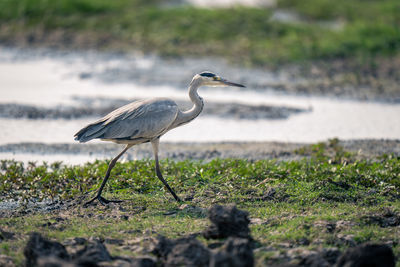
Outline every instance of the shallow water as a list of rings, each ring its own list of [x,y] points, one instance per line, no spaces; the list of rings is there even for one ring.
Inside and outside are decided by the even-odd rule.
[[[25,153],[13,153],[7,152],[5,153],[0,153],[0,159],[12,159],[18,161],[24,162],[24,164],[31,162],[35,162],[39,165],[45,162],[51,163],[56,162],[62,162],[67,165],[77,165],[88,162],[94,162],[95,160],[99,160],[110,159],[109,155],[101,155],[95,154],[97,155],[77,154],[47,154]],[[124,157],[120,160],[120,161],[124,161]]]
[[[375,138],[400,139],[400,126],[399,122],[400,105],[391,105],[375,103],[354,103],[350,101],[333,101],[309,98],[311,99],[297,99],[298,104],[308,105],[312,106],[312,112],[297,115],[284,120],[241,120],[202,116],[188,124],[167,133],[162,139],[166,141],[181,142],[254,141],[314,142],[336,137],[343,139],[354,139]],[[90,118],[75,120],[46,120],[8,119],[0,119],[0,125],[5,125],[0,134],[0,144],[24,142],[67,143],[74,142],[73,137],[74,133],[86,124],[91,122],[96,118]],[[265,99],[265,101],[273,101],[273,97]],[[276,101],[284,101],[280,96]],[[288,102],[295,100],[287,98]],[[260,96],[256,101],[260,101]]]
[[[190,80],[197,66],[203,66],[207,63],[222,71],[223,76],[237,82],[244,82],[248,79],[253,81],[247,89],[241,90],[234,88],[200,88],[199,93],[205,100],[207,110],[207,101],[214,101],[255,105],[264,104],[275,106],[286,106],[304,108],[311,111],[292,115],[288,119],[272,120],[242,120],[218,117],[201,116],[186,126],[174,130],[164,135],[163,140],[177,142],[262,141],[309,142],[323,141],[329,138],[351,139],[372,138],[400,139],[400,105],[325,98],[277,94],[268,89],[260,90],[253,88],[255,80],[261,83],[275,80],[291,82],[290,77],[276,77],[272,74],[258,70],[241,70],[219,61],[214,63],[209,59],[184,61],[180,66],[177,62],[167,61],[154,57],[95,54],[63,53],[48,52],[42,53],[8,49],[2,48],[0,52],[0,103],[15,103],[49,107],[60,106],[81,106],[86,104],[80,99],[126,99],[164,96],[179,100],[188,98],[184,87]],[[0,133],[0,144],[27,142],[60,143],[74,143],[73,134],[86,124],[96,119],[87,117],[78,119],[39,120],[0,118],[2,129]],[[0,157],[6,158],[10,157],[4,153]],[[196,66],[191,69],[187,66]]]

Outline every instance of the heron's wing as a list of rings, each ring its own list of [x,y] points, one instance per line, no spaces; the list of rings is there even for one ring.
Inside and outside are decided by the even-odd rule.
[[[124,140],[143,139],[151,139],[164,133],[167,128],[173,123],[178,113],[178,107],[174,101],[166,99],[152,99],[150,100],[146,100],[134,102],[124,106],[110,113],[101,119],[85,127],[75,135],[77,140],[81,142],[85,142],[95,138]]]

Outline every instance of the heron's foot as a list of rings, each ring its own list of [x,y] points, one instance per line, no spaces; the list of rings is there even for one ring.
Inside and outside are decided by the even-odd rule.
[[[110,203],[120,203],[124,201],[120,200],[109,200],[104,198],[100,195],[98,195],[96,196],[89,201],[84,204],[84,206],[87,206],[92,203],[96,200],[98,200],[100,203],[101,204],[105,206],[106,205]]]

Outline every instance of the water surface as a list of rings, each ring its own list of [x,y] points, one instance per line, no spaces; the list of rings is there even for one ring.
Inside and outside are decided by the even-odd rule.
[[[91,105],[96,105],[96,99],[133,99],[159,96],[168,97],[178,100],[187,99],[186,85],[190,82],[195,69],[210,64],[207,69],[213,71],[213,66],[225,77],[238,82],[247,79],[263,83],[275,80],[291,82],[290,77],[276,77],[271,73],[260,71],[244,70],[219,61],[213,64],[210,59],[196,61],[191,59],[190,63],[174,64],[156,57],[115,55],[67,53],[34,53],[2,48],[0,52],[0,103],[12,103],[51,107],[60,106],[77,106],[88,105],[82,99],[92,99]],[[306,109],[310,111],[290,116],[286,119],[272,120],[264,119],[256,120],[236,119],[213,116],[201,116],[189,124],[169,132],[163,137],[163,141],[180,142],[261,141],[303,142],[307,143],[321,141],[336,137],[342,139],[356,139],[371,138],[400,139],[400,105],[327,98],[278,94],[271,90],[261,90],[253,88],[251,83],[244,91],[234,88],[200,88],[199,93],[205,100],[205,109],[207,109],[207,101],[216,101],[230,103],[241,103],[252,105],[288,106]],[[35,120],[31,119],[0,118],[2,129],[0,133],[0,144],[27,142],[56,143],[72,143],[74,133],[97,117],[84,117],[77,119],[60,119],[56,120],[42,119]],[[10,158],[9,154],[2,153],[1,158]],[[200,67],[187,68],[196,64]]]

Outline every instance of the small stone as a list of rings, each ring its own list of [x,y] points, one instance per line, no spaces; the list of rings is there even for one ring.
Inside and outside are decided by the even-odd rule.
[[[15,234],[11,232],[6,232],[8,231],[2,230],[0,227],[0,241],[5,240],[13,239],[13,238]]]

